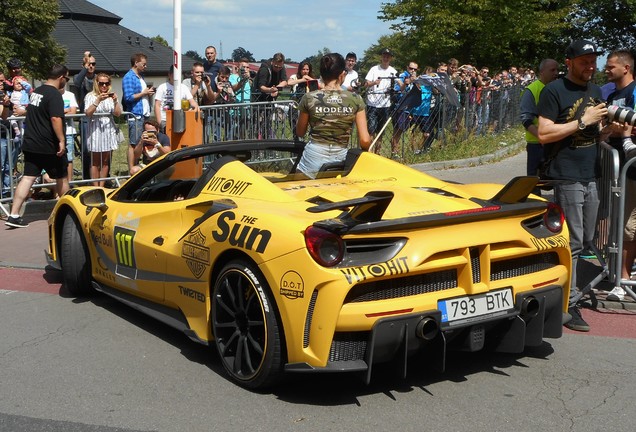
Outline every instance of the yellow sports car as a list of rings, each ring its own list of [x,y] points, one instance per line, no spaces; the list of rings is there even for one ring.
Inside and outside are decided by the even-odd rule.
[[[217,346],[223,366],[233,381],[249,389],[272,385],[283,373],[357,371],[369,382],[375,363],[395,361],[401,374],[406,374],[407,359],[419,351],[443,369],[446,349],[479,350],[485,347],[502,352],[522,352],[525,346],[539,346],[545,337],[560,338],[567,305],[571,260],[567,230],[561,208],[529,194],[538,180],[532,176],[515,178],[504,187],[490,184],[451,184],[372,153],[350,150],[344,163],[325,163],[313,180],[295,169],[304,144],[284,141],[251,141],[189,147],[172,152],[146,167],[116,190],[82,186],[71,190],[59,200],[49,219],[49,263],[62,270],[65,288],[75,296],[105,293],[182,331],[194,341]]]

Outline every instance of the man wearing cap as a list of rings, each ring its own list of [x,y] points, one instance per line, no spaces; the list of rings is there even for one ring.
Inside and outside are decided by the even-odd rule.
[[[393,55],[389,48],[385,48],[380,51],[381,59],[381,63],[371,68],[365,78],[365,84],[368,89],[366,97],[368,128],[369,134],[374,138],[376,134],[380,131],[389,118],[391,103],[391,93],[397,74],[397,70],[390,65]],[[378,144],[374,150],[377,154],[380,150],[380,144],[378,140]]]
[[[600,87],[590,82],[596,70],[596,59],[600,52],[592,41],[576,40],[569,45],[566,52],[566,63],[568,71],[564,78],[555,80],[545,86],[540,95],[538,107],[539,120],[538,127],[538,139],[543,144],[547,167],[546,173],[549,178],[559,181],[554,186],[554,194],[556,201],[564,211],[570,233],[570,243],[572,262],[569,312],[572,318],[565,326],[575,331],[589,331],[590,327],[584,320],[577,306],[581,293],[577,285],[577,264],[579,256],[584,247],[593,241],[599,202],[596,180],[600,176],[598,159],[599,155],[599,143],[608,132],[601,129],[601,122],[607,115],[605,104],[599,102],[602,97]]]
[[[344,80],[342,84],[342,88],[350,91],[354,91],[357,89],[357,85],[358,73],[354,69],[357,62],[357,55],[353,52],[349,52],[345,58],[345,68],[346,74]]]

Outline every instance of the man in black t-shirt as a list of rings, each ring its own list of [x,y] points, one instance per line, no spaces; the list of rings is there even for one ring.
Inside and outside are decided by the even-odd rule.
[[[253,82],[251,97],[253,102],[273,102],[278,98],[279,94],[287,84],[287,77],[284,63],[285,57],[281,52],[275,54],[269,62],[262,63]],[[273,105],[265,105],[258,108],[258,115],[254,116],[256,123],[256,129],[255,133],[256,137],[265,139],[270,138],[274,138],[272,130],[271,120],[273,112]]]
[[[287,86],[287,77],[284,62],[285,58],[282,53],[276,53],[269,62],[262,63],[257,73],[252,90],[253,101],[258,102],[272,101],[276,99],[283,88]]]
[[[569,304],[569,312],[572,318],[565,326],[575,331],[590,331],[589,326],[583,319],[577,305],[582,293],[577,286],[577,265],[579,256],[584,247],[591,244],[594,236],[599,202],[596,179],[600,176],[598,158],[599,143],[601,139],[601,121],[607,117],[607,110],[604,103],[599,103],[601,96],[601,88],[590,82],[596,70],[596,59],[600,52],[592,42],[585,40],[575,40],[566,50],[566,64],[569,71],[563,79],[558,79],[546,85],[540,95],[538,107],[539,120],[538,127],[538,136],[540,143],[544,145],[546,160],[548,164],[547,174],[550,178],[561,181],[553,188],[556,201],[564,211],[570,234],[570,244],[572,256],[571,281]]]
[[[10,215],[5,223],[7,227],[20,228],[29,226],[20,217],[19,212],[36,178],[44,169],[51,178],[56,180],[56,193],[61,197],[69,188],[67,173],[67,158],[65,132],[64,102],[59,90],[64,88],[69,79],[68,70],[64,65],[54,65],[47,76],[47,81],[31,94],[26,116],[25,130],[22,148],[24,156],[24,174],[16,188]]]

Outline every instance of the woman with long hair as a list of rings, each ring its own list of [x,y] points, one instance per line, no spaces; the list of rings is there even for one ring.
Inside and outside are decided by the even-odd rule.
[[[93,85],[93,91],[87,94],[84,101],[85,113],[89,120],[87,130],[87,147],[91,154],[91,162],[90,173],[92,179],[104,178],[108,176],[112,151],[117,149],[119,144],[118,135],[118,129],[112,117],[121,115],[122,107],[111,87],[111,77],[105,73],[97,73]],[[105,186],[105,180],[92,182],[96,186]],[[93,116],[96,114],[109,114],[111,115]]]
[[[316,88],[312,89],[315,90],[319,88],[318,80],[314,77],[311,64],[306,60],[299,63],[297,73],[291,76],[288,81],[288,85],[292,86],[292,96],[299,101],[303,94],[311,90],[309,83],[311,81],[316,81]]]
[[[362,149],[367,150],[371,142],[371,138],[368,132],[366,120],[365,104],[360,95],[342,89],[342,84],[346,75],[344,58],[339,53],[331,53],[323,56],[320,63],[320,73],[325,88],[305,93],[299,104],[299,118],[296,128],[296,134],[302,138],[310,127],[310,139],[305,148],[298,166],[299,170],[311,178],[315,177],[321,166],[325,163],[343,161],[346,157],[348,145],[353,125],[356,125],[359,143]]]

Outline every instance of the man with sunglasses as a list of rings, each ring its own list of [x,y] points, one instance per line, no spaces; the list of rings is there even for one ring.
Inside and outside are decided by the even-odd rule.
[[[56,180],[56,193],[61,197],[69,188],[67,173],[67,167],[68,163],[66,149],[64,103],[60,90],[64,88],[69,79],[67,67],[62,65],[54,65],[51,69],[44,84],[37,88],[31,95],[27,110],[25,132],[23,141],[24,167],[24,174],[16,188],[10,214],[5,225],[11,228],[23,228],[28,226],[20,216],[19,212],[36,178],[44,169],[51,178]]]
[[[77,75],[75,75],[70,85],[70,89],[75,96],[79,106],[79,112],[85,112],[84,100],[87,94],[93,91],[93,81],[95,76],[96,66],[96,61],[94,56],[92,56],[90,51],[85,51],[83,55],[82,67]],[[86,145],[86,140],[88,119],[85,117],[80,118],[80,127],[82,146],[82,163],[83,179],[91,179],[90,173],[91,157]]]

